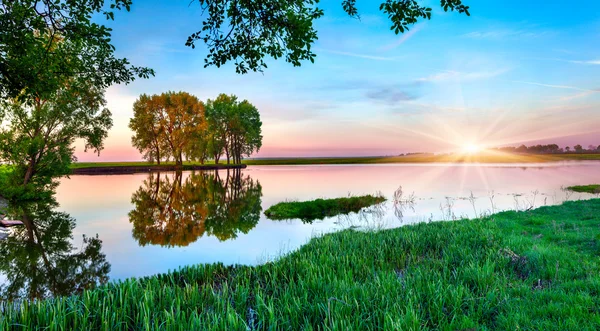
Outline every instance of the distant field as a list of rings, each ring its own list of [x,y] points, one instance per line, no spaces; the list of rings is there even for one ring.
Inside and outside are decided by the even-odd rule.
[[[454,154],[434,155],[430,154],[416,155],[381,157],[351,157],[329,158],[281,158],[259,159],[249,159],[243,160],[243,164],[252,165],[300,165],[323,164],[368,164],[391,163],[535,163],[552,162],[572,160],[600,160],[600,154],[562,154],[546,155],[524,154],[492,153],[483,153],[472,155],[462,155]],[[96,167],[142,166],[148,166],[153,164],[146,162],[97,162],[95,163],[76,163],[71,167],[74,169]],[[184,165],[201,165],[197,162],[184,162]],[[167,162],[160,165],[171,166],[175,164],[172,162]],[[204,165],[214,165],[214,161],[207,161]]]

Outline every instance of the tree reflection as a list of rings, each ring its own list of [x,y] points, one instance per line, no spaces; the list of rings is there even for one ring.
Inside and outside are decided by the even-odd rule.
[[[0,241],[0,272],[6,279],[0,287],[0,295],[2,300],[12,300],[24,298],[37,299],[55,296],[64,296],[74,294],[107,282],[110,265],[101,251],[102,243],[98,237],[84,237],[82,247],[77,251],[72,243],[72,233],[75,226],[75,219],[64,213],[53,210],[54,203],[40,201],[33,203],[21,204],[17,206],[11,206],[14,215],[19,215],[25,226],[13,228],[10,236]]]
[[[172,175],[150,174],[139,189],[132,196],[132,202],[135,207],[129,214],[129,219],[133,226],[133,236],[143,247],[148,244],[166,246],[186,246],[204,235],[215,236],[221,241],[236,238],[239,233],[248,233],[258,223],[262,209],[261,205],[262,189],[259,183],[248,176],[243,176],[240,170],[227,171],[225,178],[220,177],[219,172],[209,173],[192,173],[184,180],[181,171]]]

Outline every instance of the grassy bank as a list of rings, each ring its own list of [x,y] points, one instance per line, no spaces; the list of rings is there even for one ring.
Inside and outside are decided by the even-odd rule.
[[[440,155],[426,154],[399,156],[379,157],[347,157],[325,158],[280,158],[258,159],[249,159],[243,160],[243,164],[250,165],[300,165],[323,164],[374,164],[397,163],[536,163],[553,162],[575,160],[600,160],[600,154],[567,154],[545,155],[523,154],[491,153],[483,153],[472,155]],[[72,165],[73,169],[100,167],[141,166],[152,166],[147,162],[98,162],[94,163],[76,163]],[[185,162],[184,165],[200,165],[200,163],[192,162]],[[166,162],[160,164],[166,166],[171,166],[175,164]],[[204,165],[214,165],[214,162],[208,161]]]
[[[387,199],[382,196],[365,195],[331,199],[318,199],[309,201],[295,202],[281,202],[274,205],[267,209],[264,213],[269,219],[278,220],[293,219],[297,218],[306,222],[310,222],[317,219],[322,219],[326,217],[330,217],[353,212],[357,212],[366,207],[384,202]]]
[[[567,187],[567,189],[576,192],[583,193],[600,194],[600,184],[595,184],[593,185],[589,185],[573,186]]]
[[[518,329],[591,330],[600,328],[600,199],[586,201],[568,202],[561,206],[541,208],[525,212],[504,212],[484,219],[422,224],[375,232],[344,231],[314,239],[299,250],[274,262],[254,267],[246,266],[227,267],[218,264],[193,266],[169,274],[113,284],[72,297],[23,304],[20,308],[8,309],[0,316],[1,328],[25,328],[128,330],[134,329],[177,330],[203,329],[228,330],[302,329],[367,330],[371,329],[400,330],[436,329],[459,330],[514,330]]]

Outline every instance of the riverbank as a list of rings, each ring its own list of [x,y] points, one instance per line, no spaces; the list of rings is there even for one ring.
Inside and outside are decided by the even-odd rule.
[[[20,308],[8,308],[0,316],[0,329],[27,328],[132,330],[136,329],[213,329],[217,330],[308,329],[364,330],[371,329],[400,329],[505,330],[528,329],[592,330],[600,328],[600,262],[597,257],[600,252],[600,198],[521,212],[503,212],[482,219],[412,225],[394,229],[371,232],[348,230],[315,238],[300,249],[273,262],[257,266],[225,266],[218,264],[190,266],[168,274],[110,284],[77,296],[21,304]]]
[[[342,157],[320,158],[280,158],[246,159],[241,162],[245,165],[305,165],[334,164],[375,164],[398,163],[504,163],[541,163],[567,161],[581,161],[600,160],[600,154],[519,154],[497,153],[483,153],[474,155],[462,154],[458,155],[446,154],[442,155],[424,154],[397,156],[371,157]],[[75,173],[81,173],[87,170],[78,169],[123,168],[150,168],[162,170],[173,168],[173,163],[165,163],[160,166],[146,162],[97,162],[95,163],[75,163],[71,166]],[[184,162],[184,167],[195,167],[199,170],[215,169],[213,161],[209,161],[204,164],[189,162]],[[218,167],[227,167],[227,164],[219,164]]]
[[[75,164],[72,169],[72,174],[79,175],[99,175],[145,173],[167,171],[174,171],[181,170],[185,171],[196,170],[215,170],[238,169],[243,169],[248,166],[244,164],[185,164],[181,166],[176,166],[171,164],[159,165],[145,164],[141,163],[137,165],[129,163],[112,163],[104,165],[101,163],[95,163],[93,164]]]

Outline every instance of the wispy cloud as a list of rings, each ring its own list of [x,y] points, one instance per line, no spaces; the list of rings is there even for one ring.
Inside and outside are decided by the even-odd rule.
[[[600,65],[600,59],[598,60],[592,60],[584,61],[576,60],[568,61],[568,62],[580,64],[598,65]]]
[[[389,57],[381,56],[366,54],[357,53],[341,51],[332,50],[324,49],[320,49],[319,51],[328,53],[333,54],[341,55],[345,56],[352,57],[367,59],[379,61],[396,61],[400,58],[396,57]]]
[[[398,88],[388,87],[383,87],[375,89],[366,92],[366,97],[376,101],[382,102],[389,105],[396,105],[399,103],[411,100],[417,99],[418,98],[414,95]]]
[[[423,25],[424,24],[417,24],[419,25],[415,25],[412,29],[405,33],[401,35],[399,39],[396,41],[389,44],[385,45],[380,48],[381,51],[388,51],[392,49],[394,49],[400,46],[410,39],[411,37],[422,29]]]
[[[566,96],[561,97],[556,100],[560,101],[571,101],[571,100],[583,98],[593,94],[600,91],[586,91],[578,93],[572,95]]]
[[[600,65],[600,59],[592,60],[574,60],[559,58],[555,58],[535,57],[529,57],[525,59],[529,59],[537,60],[550,61],[554,61],[570,63],[578,64],[591,65]]]
[[[477,39],[494,39],[517,38],[537,38],[548,34],[550,32],[544,31],[533,31],[527,30],[497,29],[499,30],[480,31],[476,31],[468,33],[462,35],[462,37]]]
[[[462,72],[450,70],[443,71],[429,76],[417,79],[417,82],[437,82],[451,80],[455,80],[468,81],[484,79],[492,78],[503,74],[509,70],[507,69],[501,69],[494,71],[488,71],[466,72]]]
[[[565,89],[575,90],[596,93],[600,92],[600,89],[589,89],[572,86],[565,85],[561,85],[547,84],[534,82],[524,81],[512,81],[510,82],[539,86],[552,88]]]

